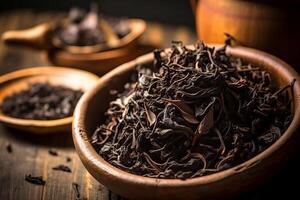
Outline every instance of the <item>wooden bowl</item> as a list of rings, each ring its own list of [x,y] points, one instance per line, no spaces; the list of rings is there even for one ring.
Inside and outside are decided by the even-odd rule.
[[[128,173],[113,166],[104,160],[95,150],[90,142],[90,138],[96,128],[105,118],[104,113],[107,109],[112,98],[109,92],[111,89],[122,90],[124,84],[130,80],[130,76],[135,70],[135,65],[151,63],[153,60],[153,54],[148,54],[128,63],[122,65],[103,76],[97,84],[81,98],[74,112],[73,131],[73,138],[76,149],[80,158],[87,169],[97,180],[114,192],[125,197],[132,199],[159,199],[164,200],[168,199],[172,200],[189,199],[222,199],[234,196],[258,186],[276,173],[292,154],[298,145],[300,118],[300,80],[297,73],[287,64],[275,57],[266,53],[253,49],[241,47],[227,48],[228,54],[236,57],[240,57],[245,60],[258,66],[265,68],[271,75],[276,83],[280,86],[290,83],[293,79],[297,80],[294,86],[293,107],[294,118],[283,136],[267,149],[253,158],[235,167],[210,175],[185,180],[175,179],[168,179],[148,178]]]
[[[138,45],[138,40],[142,35],[146,29],[146,25],[145,21],[138,19],[126,19],[127,22],[130,27],[131,31],[119,41],[118,45],[111,49],[107,49],[104,51],[93,52],[92,47],[86,46],[87,47],[64,46],[58,45],[54,37],[50,37],[56,24],[54,23],[43,23],[29,29],[13,31],[8,31],[2,34],[1,38],[4,43],[9,44],[16,44],[40,50],[44,50],[49,61],[58,66],[67,66],[86,70],[100,75],[105,73],[117,66],[125,62],[127,62],[133,59],[154,49],[154,47]],[[94,48],[103,49],[101,45]]]
[[[131,44],[131,45],[117,49],[106,51],[94,53],[86,54],[73,54],[62,50],[48,51],[46,55],[49,60],[55,65],[60,66],[68,66],[74,68],[83,69],[90,72],[100,75],[102,75],[108,72],[118,66],[124,63],[134,59],[142,55],[151,51],[156,47],[148,45],[143,45]]]
[[[11,73],[6,74],[0,77],[0,105],[1,105],[5,97],[9,96],[14,93],[28,88],[30,84],[41,82],[45,82],[50,83],[53,85],[61,85],[70,88],[75,89],[79,89],[85,92],[93,86],[99,78],[95,75],[85,71],[73,69],[58,67],[33,67],[35,68],[30,68],[16,71]],[[3,114],[0,109],[0,122],[7,126],[26,131],[39,134],[68,131],[71,130],[71,125],[73,118],[72,116],[70,117],[54,120],[34,120],[14,118]]]

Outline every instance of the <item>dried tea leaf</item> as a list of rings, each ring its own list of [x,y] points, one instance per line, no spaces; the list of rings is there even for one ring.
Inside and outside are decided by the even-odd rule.
[[[132,93],[122,100],[124,106],[126,106],[129,102],[134,96],[135,94],[133,91]]]
[[[97,28],[99,23],[98,20],[99,20],[98,17],[98,10],[96,6],[93,6],[92,5],[91,10],[80,23],[79,26],[82,29],[90,29],[92,30],[96,28],[96,26]]]
[[[70,88],[60,85],[53,85],[49,83],[45,82],[39,82],[37,83],[29,84],[27,88],[14,93],[4,98],[3,102],[0,106],[1,111],[5,114],[12,117],[17,118],[25,119],[46,120],[59,119],[67,117],[72,115],[76,105],[79,99],[83,93],[79,90],[74,90]]]
[[[13,151],[12,146],[9,142],[9,144],[7,144],[6,149],[8,153],[12,153]]]
[[[69,157],[66,157],[66,162],[71,162],[73,160]]]
[[[211,106],[207,113],[201,121],[200,124],[199,124],[197,129],[198,133],[199,136],[204,134],[208,133],[211,128],[212,128],[214,123],[213,118],[213,106]]]
[[[54,150],[51,149],[47,152],[51,155],[54,156],[58,156],[58,152]]]
[[[218,129],[219,128],[214,128],[214,129],[218,136],[220,140],[221,145],[219,149],[220,152],[221,150],[221,155],[225,155],[224,154],[226,150],[226,146],[224,142],[223,136],[222,135]]]
[[[211,99],[207,105],[206,104],[206,103],[201,102],[201,104],[200,105],[196,104],[195,107],[195,115],[198,119],[198,117],[200,118],[206,113],[207,113],[209,108],[216,102],[216,98],[212,98],[212,101]]]
[[[66,172],[71,173],[71,170],[68,166],[64,165],[59,165],[57,166],[52,168],[53,170]]]
[[[156,116],[150,109],[146,104],[144,101],[144,107],[147,117],[147,119],[151,127],[156,121]]]
[[[107,125],[107,129],[111,131],[113,130],[113,129],[117,124],[117,123],[116,119],[114,119]]]
[[[168,102],[169,103],[170,103],[175,106],[179,109],[181,113],[183,118],[188,122],[192,124],[198,124],[199,122],[195,116],[194,115],[194,111],[185,103],[181,100],[164,99],[164,101]]]
[[[72,182],[72,186],[75,193],[75,200],[82,200],[80,192],[80,185],[79,184],[74,182],[73,184]]]
[[[42,179],[44,178],[41,176],[36,176],[36,177],[31,175],[30,173],[29,175],[25,175],[25,180],[30,183],[38,185],[45,185],[46,181]]]

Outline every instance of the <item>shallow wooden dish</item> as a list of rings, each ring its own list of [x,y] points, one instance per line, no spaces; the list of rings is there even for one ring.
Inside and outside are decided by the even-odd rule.
[[[30,84],[40,82],[46,82],[50,83],[54,85],[62,85],[69,88],[76,89],[80,89],[85,92],[93,86],[99,78],[95,75],[85,71],[73,69],[58,67],[35,67],[31,68],[20,70],[10,73],[4,75],[0,77],[0,106],[5,98],[13,93],[26,89]],[[2,113],[0,108],[0,122],[7,126],[22,130],[38,134],[41,134],[57,132],[70,131],[71,125],[73,118],[72,116],[70,117],[54,120],[33,120],[13,118]]]
[[[214,174],[196,178],[184,180],[174,179],[160,179],[150,178],[134,175],[123,171],[113,166],[104,160],[94,149],[89,141],[90,137],[97,125],[105,119],[104,114],[112,97],[108,94],[110,89],[122,90],[124,83],[128,82],[130,76],[134,71],[136,65],[150,63],[153,59],[153,54],[148,54],[128,63],[124,64],[110,72],[101,78],[97,85],[83,96],[75,109],[73,125],[73,138],[76,149],[80,158],[87,169],[97,180],[114,192],[130,199],[168,199],[172,200],[189,199],[222,199],[232,197],[238,195],[259,185],[276,173],[292,154],[298,145],[300,118],[300,80],[297,73],[287,64],[275,57],[260,51],[248,48],[237,47],[228,49],[228,54],[241,58],[264,68],[270,72],[275,82],[281,86],[290,83],[293,79],[297,80],[294,86],[294,103],[293,107],[294,117],[292,123],[280,139],[263,152],[251,159],[235,167]]]
[[[46,53],[47,58],[55,65],[60,66],[68,66],[74,68],[82,69],[99,75],[103,75],[116,67],[124,63],[134,59],[142,55],[151,51],[156,47],[152,46],[140,45],[135,44],[131,44],[121,48],[112,50],[94,53],[86,54],[73,54],[62,50],[48,51]]]
[[[44,50],[48,59],[55,65],[62,66],[67,66],[85,70],[99,74],[103,74],[109,71],[115,67],[125,62],[127,62],[149,51],[149,47],[146,47],[138,45],[138,40],[144,32],[146,28],[146,24],[145,21],[138,19],[126,19],[127,22],[131,30],[130,33],[125,36],[119,41],[118,45],[104,51],[94,51],[92,50],[103,49],[104,44],[96,47],[92,46],[81,47],[71,46],[64,46],[58,45],[55,39],[51,35],[55,26],[53,23],[44,23],[29,29],[14,31],[8,31],[2,34],[1,38],[4,43],[9,44],[16,44],[34,48],[40,50]]]
[[[132,43],[144,32],[146,25],[146,24],[143,20],[137,19],[127,19],[126,22],[130,30],[130,32],[122,38],[118,39],[118,43],[114,45],[108,46],[108,44],[107,43],[95,44],[97,45],[81,46],[69,45],[63,44],[61,40],[57,37],[52,37],[52,43],[54,47],[65,50],[67,52],[77,54],[87,54],[100,52],[102,51],[116,49],[121,48]]]

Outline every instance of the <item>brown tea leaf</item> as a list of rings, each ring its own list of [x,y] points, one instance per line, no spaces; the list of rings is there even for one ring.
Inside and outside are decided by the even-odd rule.
[[[220,152],[221,150],[221,155],[225,155],[224,154],[226,150],[226,146],[224,142],[223,136],[222,135],[218,129],[219,128],[214,128],[214,129],[218,136],[220,140],[221,145],[219,149]]]
[[[112,131],[117,124],[118,123],[116,119],[114,119],[116,118],[112,119],[110,123],[107,125],[107,129],[111,131]]]
[[[198,124],[199,122],[195,116],[194,115],[194,111],[185,103],[181,100],[164,99],[164,101],[168,102],[169,103],[170,103],[175,106],[179,109],[181,113],[183,118],[188,122],[192,124]]]
[[[7,144],[6,149],[8,153],[12,153],[13,151],[12,146],[9,142],[9,144]]]
[[[147,117],[147,119],[151,127],[155,122],[156,120],[156,115],[154,114],[146,104],[144,101],[144,106]]]
[[[59,165],[52,168],[52,169],[57,171],[61,171],[71,173],[72,172],[70,168],[68,166],[64,165]]]
[[[197,131],[199,136],[204,134],[208,133],[211,128],[212,128],[214,123],[213,120],[213,106],[210,107],[210,108],[198,126]]]
[[[99,20],[98,17],[98,10],[96,6],[91,6],[91,10],[80,23],[79,25],[81,29],[91,29],[91,30],[95,29],[98,25],[99,24],[98,21]]]
[[[44,178],[41,176],[32,176],[30,173],[29,175],[25,175],[25,180],[30,183],[38,185],[45,185],[46,181],[42,179]]]

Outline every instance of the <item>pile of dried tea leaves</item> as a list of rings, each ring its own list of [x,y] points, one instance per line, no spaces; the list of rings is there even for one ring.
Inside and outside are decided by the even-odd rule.
[[[28,89],[17,92],[11,95],[6,97],[1,105],[1,111],[5,114],[12,117],[24,119],[46,120],[59,119],[67,117],[72,116],[76,105],[81,96],[82,96],[83,92],[79,90],[74,90],[61,86],[55,86],[48,83],[37,83],[30,85]]]
[[[273,82],[269,73],[258,67],[245,62],[237,58],[230,57],[225,53],[226,45],[218,50],[208,47],[202,43],[197,44],[194,48],[187,48],[177,41],[169,51],[155,51],[155,61],[151,70],[139,66],[137,82],[126,84],[125,90],[116,100],[111,102],[109,108],[106,113],[107,121],[95,130],[91,141],[95,148],[103,158],[113,165],[128,172],[148,177],[188,179],[214,173],[237,165],[253,157],[274,143],[284,132],[290,124],[292,117],[291,109],[292,100],[288,94],[292,89],[294,82],[282,88],[277,88]]]
[[[81,46],[85,46],[94,45],[107,42],[104,33],[99,26],[100,20],[104,20],[111,29],[116,35],[120,39],[127,35],[130,31],[129,26],[124,19],[118,19],[109,17],[99,16],[97,4],[92,4],[91,9],[89,12],[76,8],[71,9],[67,21],[69,22],[57,27],[54,31],[54,34],[58,36],[65,44],[70,45]]]

